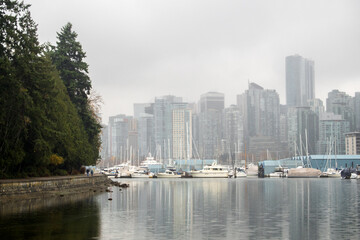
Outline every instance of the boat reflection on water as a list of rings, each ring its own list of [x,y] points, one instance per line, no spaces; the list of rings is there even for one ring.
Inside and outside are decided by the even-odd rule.
[[[125,189],[112,188],[113,192],[105,193],[68,202],[59,201],[47,207],[47,201],[39,202],[40,207],[33,208],[32,205],[14,204],[12,208],[20,207],[21,211],[4,213],[6,206],[1,206],[0,225],[1,239],[154,239],[160,240],[175,239],[240,239],[269,239],[351,239],[360,234],[360,212],[357,208],[360,204],[359,190],[357,181],[343,181],[332,178],[300,178],[290,179],[268,178],[241,178],[237,179],[215,178],[173,178],[163,179],[141,178],[115,179],[131,186]]]

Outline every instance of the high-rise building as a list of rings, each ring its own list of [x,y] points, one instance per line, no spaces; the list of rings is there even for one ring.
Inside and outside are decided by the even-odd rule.
[[[153,106],[154,122],[154,129],[155,153],[158,158],[166,158],[172,155],[171,150],[173,146],[169,146],[168,142],[172,140],[172,112],[173,108],[172,104],[177,103],[182,103],[182,98],[169,95],[167,96],[159,97],[155,98],[155,101]]]
[[[311,110],[317,114],[319,116],[323,113],[325,112],[325,106],[324,108],[323,102],[322,100],[315,98],[317,99],[312,99],[308,101],[309,105]]]
[[[349,122],[343,119],[341,115],[336,115],[331,112],[325,113],[320,114],[319,125],[319,134],[318,149],[317,153],[322,155],[329,154],[345,154],[345,133],[349,132]]]
[[[279,137],[280,145],[283,150],[280,154],[279,152],[279,159],[281,158],[285,158],[290,157],[289,151],[288,136],[288,122],[287,113],[288,107],[285,105],[280,105],[280,109],[279,130],[280,128],[279,134],[280,136]]]
[[[200,157],[209,159],[218,157],[221,152],[221,141],[223,137],[222,124],[222,113],[224,109],[224,94],[215,92],[207,92],[209,93],[202,94],[199,103],[200,112],[199,113],[199,150]]]
[[[278,93],[274,90],[266,90],[254,83],[249,83],[249,89],[237,97],[239,109],[241,110],[244,117],[244,137],[249,153],[251,149],[256,152],[250,152],[256,156],[257,160],[260,160],[259,156],[268,150],[279,151],[280,135],[280,102]],[[272,149],[259,148],[259,146],[254,146],[263,140],[266,141],[268,146],[270,144],[278,146]],[[256,141],[251,141],[251,138],[256,138]],[[253,142],[253,146],[249,145]]]
[[[172,112],[172,156],[173,159],[188,159],[192,158],[193,153],[192,152],[192,112],[190,109],[182,108],[174,108]]]
[[[315,99],[315,88],[314,65],[314,61],[306,59],[299,55],[293,55],[286,57],[286,102],[287,106],[308,106],[308,100]]]
[[[353,98],[344,92],[340,92],[339,90],[334,90],[328,93],[328,97],[326,100],[326,112],[331,112],[337,115],[341,115],[342,116],[344,120],[348,121],[350,126],[350,131],[355,131],[355,117],[353,103]]]
[[[316,154],[317,148],[317,144],[319,137],[319,132],[318,128],[319,122],[319,118],[316,113],[311,110],[310,107],[288,107],[288,138],[289,148],[291,156],[298,155],[302,154],[305,155],[307,149],[309,154]],[[305,145],[307,140],[307,146]]]
[[[355,94],[354,101],[354,106],[355,122],[355,127],[356,131],[360,132],[360,92],[356,92]]]
[[[155,145],[153,131],[153,123],[154,119],[153,115],[144,113],[140,114],[139,113],[138,122],[138,138],[139,154],[141,159],[143,159],[150,153],[155,154]]]
[[[224,108],[224,95],[223,93],[213,92],[207,92],[209,93],[202,94],[200,100],[200,112],[205,112],[209,110],[213,110],[222,111]]]
[[[127,116],[123,114],[118,115],[109,117],[109,122],[108,126],[109,132],[109,154],[110,158],[114,159],[115,162],[113,164],[119,163],[126,160],[130,160],[130,158],[132,151],[136,146],[131,146],[129,142],[129,131],[135,130],[132,124],[132,120],[133,120],[132,116]]]
[[[150,113],[146,110],[153,104],[149,103],[135,103],[133,104],[134,110],[134,118],[137,119],[139,118],[141,114],[148,113]]]
[[[243,128],[244,130],[243,123],[243,118],[238,107],[236,105],[232,105],[229,107],[224,109],[224,124],[225,138],[226,144],[224,153],[231,154],[232,158],[232,160],[235,160],[235,155],[239,155],[239,153],[244,151],[243,140]]]
[[[360,155],[360,132],[350,132],[352,133],[347,133],[345,136],[346,154],[347,155]]]

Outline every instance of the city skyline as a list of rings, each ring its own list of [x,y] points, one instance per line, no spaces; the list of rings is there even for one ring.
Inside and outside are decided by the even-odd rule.
[[[279,94],[281,103],[285,105],[285,56],[298,54],[315,62],[316,96],[324,101],[328,92],[338,89],[353,96],[360,87],[360,2],[355,0],[343,1],[280,0],[275,3],[263,0],[251,1],[165,1],[161,0],[147,1],[106,1],[102,4],[90,1],[55,1],[28,0],[32,16],[38,25],[39,42],[56,43],[56,34],[67,22],[71,22],[87,55],[85,60],[89,65],[89,74],[93,84],[93,89],[104,99],[103,114],[103,122],[106,122],[109,116],[119,113],[132,114],[132,103],[153,101],[154,96],[172,95],[181,96],[188,102],[196,102],[200,94],[211,91],[225,93],[225,106],[236,103],[236,95],[246,90],[249,81],[257,83],[266,89],[275,89]]]

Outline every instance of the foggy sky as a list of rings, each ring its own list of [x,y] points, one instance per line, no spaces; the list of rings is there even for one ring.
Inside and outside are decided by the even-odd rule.
[[[89,65],[89,71],[94,90],[103,97],[103,122],[107,124],[109,116],[122,113],[133,115],[133,103],[153,102],[155,96],[172,95],[183,97],[185,101],[197,102],[202,94],[212,90],[225,93],[225,106],[236,103],[236,95],[242,93],[247,89],[248,81],[256,83],[267,89],[274,89],[279,93],[281,102],[285,105],[285,56],[296,54],[315,61],[315,87],[316,97],[326,101],[327,93],[336,88],[353,96],[355,91],[360,91],[360,1],[356,0],[187,0],[106,0],[101,1],[89,0],[28,0],[33,18],[38,25],[39,42],[56,42],[56,35],[67,22],[71,22],[87,55],[86,61]]]

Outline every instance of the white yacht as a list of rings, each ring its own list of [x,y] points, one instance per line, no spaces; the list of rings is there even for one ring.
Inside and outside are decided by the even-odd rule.
[[[228,178],[229,174],[229,170],[227,166],[219,165],[214,162],[212,165],[208,166],[206,166],[201,170],[196,171],[192,171],[190,172],[193,178]]]
[[[131,173],[131,178],[149,178],[149,173],[147,168],[141,167],[139,168],[138,168],[134,171]]]
[[[175,169],[166,169],[165,172],[161,173],[159,173],[157,174],[157,178],[180,178],[181,176],[181,175],[177,173]]]
[[[115,177],[120,178],[131,178],[132,176],[131,174],[137,170],[138,169],[134,166],[130,165],[130,163],[126,163],[122,164],[120,168],[117,170],[118,172],[117,176]]]
[[[149,169],[149,171],[154,172],[154,171],[156,172],[160,169],[162,168],[162,164],[160,162],[156,161],[154,157],[151,156],[151,153],[149,153],[145,160],[141,162],[140,166],[143,167],[145,167]]]

